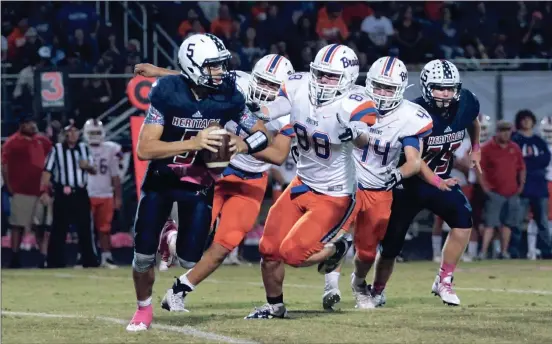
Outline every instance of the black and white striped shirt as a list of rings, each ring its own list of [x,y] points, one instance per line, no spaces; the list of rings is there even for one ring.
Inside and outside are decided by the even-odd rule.
[[[52,181],[55,187],[64,186],[69,186],[75,188],[86,188],[88,183],[88,172],[82,170],[79,165],[79,160],[87,160],[89,165],[93,165],[93,158],[90,154],[87,144],[80,142],[73,148],[69,148],[66,143],[58,143],[53,146],[46,161],[45,167],[45,171],[52,173]]]

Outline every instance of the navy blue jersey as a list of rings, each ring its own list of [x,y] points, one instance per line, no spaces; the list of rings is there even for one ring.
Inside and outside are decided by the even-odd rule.
[[[171,142],[190,139],[214,122],[218,123],[223,127],[228,121],[243,122],[245,114],[245,97],[238,90],[234,84],[227,85],[220,90],[214,90],[206,97],[200,100],[196,99],[184,77],[177,75],[171,75],[160,78],[153,84],[149,97],[151,103],[144,124],[159,124],[164,126],[160,141]],[[145,179],[154,171],[156,175],[171,177],[177,175],[181,178],[184,170],[189,174],[192,169],[188,168],[175,169],[175,166],[193,166],[197,170],[203,170],[198,175],[206,171],[204,164],[197,157],[196,152],[187,152],[180,156],[150,161]],[[193,177],[189,182],[198,183],[199,178]]]
[[[455,150],[459,148],[466,134],[466,129],[470,128],[473,122],[478,116],[480,108],[479,101],[473,93],[466,89],[461,89],[460,94],[459,101],[452,104],[446,116],[438,113],[424,101],[423,97],[416,98],[413,102],[423,107],[431,116],[433,120],[433,129],[430,135],[426,136],[423,141],[424,145],[422,155],[423,159],[433,171],[443,179],[448,178],[453,166],[453,159]]]

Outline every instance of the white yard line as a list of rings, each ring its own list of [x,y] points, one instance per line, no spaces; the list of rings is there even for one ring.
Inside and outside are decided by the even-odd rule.
[[[241,344],[259,344],[253,341],[220,335],[215,333],[202,331],[189,326],[175,326],[159,324],[152,324],[152,328],[162,331],[169,332],[173,332],[219,342]],[[125,325],[129,322],[126,320],[108,317],[96,316],[91,317],[73,314],[62,314],[40,313],[24,312],[2,311],[2,315],[13,316],[21,316],[41,318],[56,318],[79,319],[89,319],[98,320],[116,324]]]
[[[454,287],[454,289],[468,291],[477,291],[495,293],[529,294],[546,295],[552,295],[552,290],[513,289],[488,288],[474,287]],[[52,276],[59,278],[73,278],[104,279],[129,280],[131,279],[126,277],[112,276],[86,275],[63,273],[57,273]],[[262,282],[242,281],[231,281],[208,278],[202,283],[227,284],[242,284],[256,286],[263,286]],[[284,283],[284,287],[306,289],[321,288],[323,284],[319,285],[297,284]],[[18,271],[17,276],[31,276],[36,277],[36,275],[29,273],[19,273]]]

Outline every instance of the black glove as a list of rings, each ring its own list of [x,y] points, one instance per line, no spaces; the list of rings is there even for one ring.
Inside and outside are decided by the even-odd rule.
[[[297,164],[299,156],[298,149],[297,145],[295,145],[291,147],[291,154],[293,159],[295,163],[296,164]]]
[[[246,105],[249,110],[253,113],[260,111],[260,105],[254,102],[246,102]]]
[[[348,142],[353,140],[360,136],[363,132],[362,125],[360,122],[354,122],[356,121],[346,123],[342,120],[340,115],[337,112],[336,117],[342,129],[337,137],[343,142]]]
[[[386,191],[388,191],[392,189],[398,184],[402,181],[403,176],[399,169],[396,168],[389,171],[388,172],[387,179],[385,183]]]

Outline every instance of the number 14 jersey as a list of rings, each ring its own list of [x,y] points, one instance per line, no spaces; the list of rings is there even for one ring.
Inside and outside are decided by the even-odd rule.
[[[344,196],[353,194],[356,189],[356,178],[355,167],[352,157],[353,144],[351,142],[343,143],[338,137],[343,129],[337,118],[338,115],[345,124],[351,121],[361,121],[370,125],[374,123],[377,112],[373,101],[363,94],[349,92],[341,98],[326,105],[316,106],[311,104],[308,94],[309,88],[309,73],[297,73],[291,75],[281,88],[279,95],[287,98],[291,104],[290,121],[296,136],[299,155],[297,166],[297,174],[304,184],[321,193],[332,196]]]

